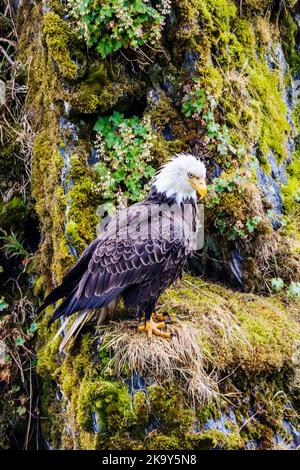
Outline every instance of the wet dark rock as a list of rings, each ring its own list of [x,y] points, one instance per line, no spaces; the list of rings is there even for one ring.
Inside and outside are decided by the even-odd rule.
[[[282,184],[286,184],[287,182],[287,177],[285,165],[284,163],[278,164],[275,156],[273,152],[270,150],[268,161],[270,165],[271,169],[271,173],[272,177]]]
[[[251,440],[249,440],[245,445],[245,449],[248,450],[254,450],[258,449],[258,441],[253,439]]]
[[[291,445],[291,448],[299,448],[300,444],[300,429],[293,425],[290,421],[286,420],[283,420],[283,425],[288,434],[291,436],[293,441]]]
[[[145,429],[147,435],[148,434],[149,434],[156,430],[160,428],[161,424],[161,422],[158,418],[154,418]]]
[[[73,245],[69,245],[69,248],[68,246],[70,254],[76,257],[78,257],[78,254],[76,249]]]
[[[217,162],[213,161],[209,162],[209,176],[211,180],[220,176],[222,172],[223,171],[221,167]]]
[[[99,433],[101,432],[101,428],[99,422],[97,413],[93,412],[92,415],[92,424],[93,432],[95,433]]]
[[[95,147],[93,145],[93,147],[90,153],[89,153],[87,158],[88,162],[89,165],[92,166],[99,162],[100,161],[99,156],[97,152]]]
[[[58,385],[56,393],[56,397],[58,401],[61,401],[63,397],[63,394],[59,386]]]
[[[284,92],[283,96],[285,103],[289,110],[292,110],[294,106],[295,102],[295,100],[293,86],[287,86],[285,89],[285,94]]]
[[[168,141],[174,140],[174,137],[172,133],[171,125],[168,123],[164,128],[162,131],[162,134],[165,140]]]
[[[253,165],[256,174],[258,186],[271,209],[270,215],[270,219],[274,229],[276,230],[280,228],[281,224],[278,215],[282,214],[283,205],[280,185],[286,181],[286,175],[285,170],[278,166],[276,160],[274,161],[272,155],[269,162],[270,164],[272,173],[268,174],[260,165],[257,159],[254,157],[252,165]],[[278,180],[275,179],[277,176]]]
[[[159,102],[160,98],[160,97],[157,91],[153,88],[149,91],[148,96],[148,100],[147,100],[149,104],[157,104]]]
[[[222,433],[226,435],[230,434],[231,430],[228,426],[228,417],[224,414],[225,415],[221,415],[218,419],[208,419],[206,423],[204,424],[203,429],[204,430],[208,430],[215,429],[222,432]]]
[[[184,57],[183,68],[187,70],[188,71],[196,70],[196,65],[199,58],[199,56],[196,52],[192,51],[187,51],[189,52],[186,52]]]
[[[61,116],[59,121],[61,134],[64,144],[64,146],[58,146],[58,149],[63,159],[63,164],[61,172],[61,180],[64,192],[66,195],[72,187],[73,183],[71,179],[68,179],[71,167],[70,156],[74,148],[73,142],[78,141],[78,127],[74,124],[66,119],[65,117]]]
[[[233,250],[230,257],[229,266],[230,270],[238,284],[243,285],[243,267],[244,257],[237,250]]]
[[[267,52],[265,56],[266,61],[271,71],[272,70],[280,68],[285,76],[287,72],[287,64],[281,44],[278,44],[271,52]]]
[[[132,397],[133,398],[136,392],[141,391],[145,392],[145,394],[148,394],[148,387],[154,383],[152,379],[148,377],[146,378],[137,372],[134,372],[129,379],[126,379],[125,382],[127,384],[129,393]]]
[[[168,80],[163,80],[161,84],[161,86],[162,90],[166,92],[169,95],[173,96],[174,94],[174,87],[172,83]]]

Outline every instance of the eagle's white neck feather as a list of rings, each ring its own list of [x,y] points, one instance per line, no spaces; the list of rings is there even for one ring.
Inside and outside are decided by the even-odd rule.
[[[205,180],[206,174],[206,170],[204,164],[195,157],[189,154],[185,154],[181,153],[176,155],[161,168],[155,177],[154,183],[153,185],[159,193],[164,194],[168,197],[174,196],[177,203],[179,204],[184,201],[193,198],[196,202],[197,198],[196,192],[189,182],[189,175],[190,173]]]

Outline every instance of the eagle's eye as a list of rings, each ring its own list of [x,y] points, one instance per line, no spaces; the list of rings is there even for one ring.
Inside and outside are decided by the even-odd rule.
[[[192,173],[188,173],[188,178],[191,178],[189,179],[193,178],[193,174]]]

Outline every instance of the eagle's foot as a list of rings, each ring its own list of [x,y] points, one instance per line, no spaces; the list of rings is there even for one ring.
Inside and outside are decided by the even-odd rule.
[[[147,320],[145,324],[138,327],[138,331],[145,332],[147,332],[148,337],[151,338],[153,334],[157,336],[158,336],[166,338],[171,338],[171,334],[169,332],[161,331],[161,329],[166,327],[166,325],[164,321],[156,323],[153,320],[151,316],[150,320]]]
[[[166,313],[163,313],[163,314],[155,312],[154,314],[153,312],[152,318],[156,321],[160,322],[164,322],[165,324],[170,323],[172,323],[170,315]]]

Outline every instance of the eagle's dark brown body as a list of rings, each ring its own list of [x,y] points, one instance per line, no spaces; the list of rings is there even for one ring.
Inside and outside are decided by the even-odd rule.
[[[63,315],[68,316],[76,312],[104,307],[119,296],[123,297],[126,306],[131,309],[135,309],[139,318],[144,312],[146,320],[150,318],[158,298],[162,292],[180,276],[189,256],[190,223],[185,225],[180,208],[172,197],[168,198],[153,189],[147,199],[121,212],[118,218],[111,221],[104,233],[90,244],[76,264],[65,277],[61,285],[56,288],[45,300],[39,311],[59,299],[64,298],[63,302],[55,311],[49,325]],[[139,220],[138,232],[134,238],[128,236],[128,226]],[[158,219],[164,221],[168,219],[167,228],[162,229],[160,224],[149,233],[149,227],[155,225]],[[190,203],[194,229],[196,216],[196,203],[191,198]],[[171,217],[167,210],[160,211],[162,207],[175,207],[175,213]],[[148,215],[141,217],[141,211],[149,210]],[[183,234],[183,225],[185,229]]]

